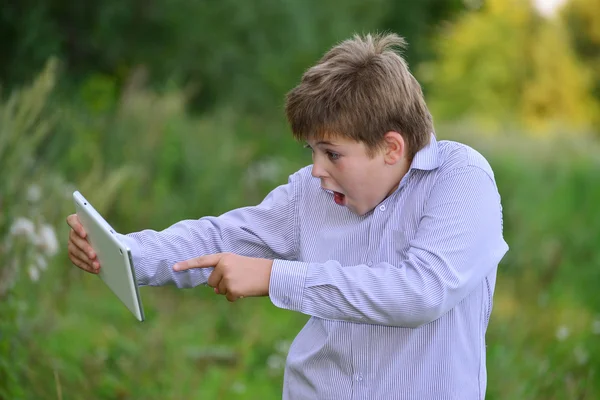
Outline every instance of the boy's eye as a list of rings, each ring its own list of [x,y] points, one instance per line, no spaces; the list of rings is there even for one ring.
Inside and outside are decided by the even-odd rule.
[[[325,153],[330,160],[332,161],[336,161],[340,159],[340,154],[329,150],[325,150]],[[307,149],[310,149],[314,156],[315,151],[309,144],[305,144],[303,147]]]
[[[337,153],[329,151],[326,152],[330,160],[335,161],[339,159],[340,157],[341,156]]]

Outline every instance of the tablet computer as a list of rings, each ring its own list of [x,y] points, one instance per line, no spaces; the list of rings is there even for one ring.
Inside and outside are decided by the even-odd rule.
[[[140,321],[144,321],[145,317],[139,292],[130,248],[119,239],[116,232],[79,191],[74,191],[73,196],[77,215],[87,234],[87,239],[96,254],[101,267],[98,275],[101,279],[131,312]]]

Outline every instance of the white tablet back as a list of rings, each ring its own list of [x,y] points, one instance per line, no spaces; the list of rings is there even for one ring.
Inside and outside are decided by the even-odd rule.
[[[87,234],[87,239],[96,253],[101,267],[98,275],[112,291],[134,315],[140,321],[144,321],[144,314],[136,279],[130,249],[118,239],[116,232],[83,196],[76,190],[73,194],[77,215]]]

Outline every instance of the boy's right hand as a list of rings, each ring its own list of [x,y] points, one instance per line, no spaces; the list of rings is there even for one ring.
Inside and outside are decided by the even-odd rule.
[[[91,246],[86,239],[87,235],[77,215],[76,214],[72,214],[67,217],[67,223],[71,228],[69,233],[68,248],[68,254],[69,258],[74,265],[85,271],[96,274],[100,271],[100,266],[95,253]]]

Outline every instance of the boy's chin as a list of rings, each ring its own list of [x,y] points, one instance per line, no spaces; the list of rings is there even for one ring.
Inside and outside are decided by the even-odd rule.
[[[364,206],[356,205],[351,202],[346,202],[345,206],[352,212],[357,215],[361,216],[368,213],[369,212],[374,208],[370,208],[366,206]]]
[[[349,210],[356,214],[360,216],[366,215],[376,209],[381,202],[382,201],[378,201],[374,202],[373,201],[360,203],[352,201],[347,199],[346,206]]]
[[[360,216],[368,213],[374,209],[376,205],[356,203],[351,199],[347,196],[338,192],[334,192],[334,201],[338,206],[342,206],[348,208],[351,212]]]

